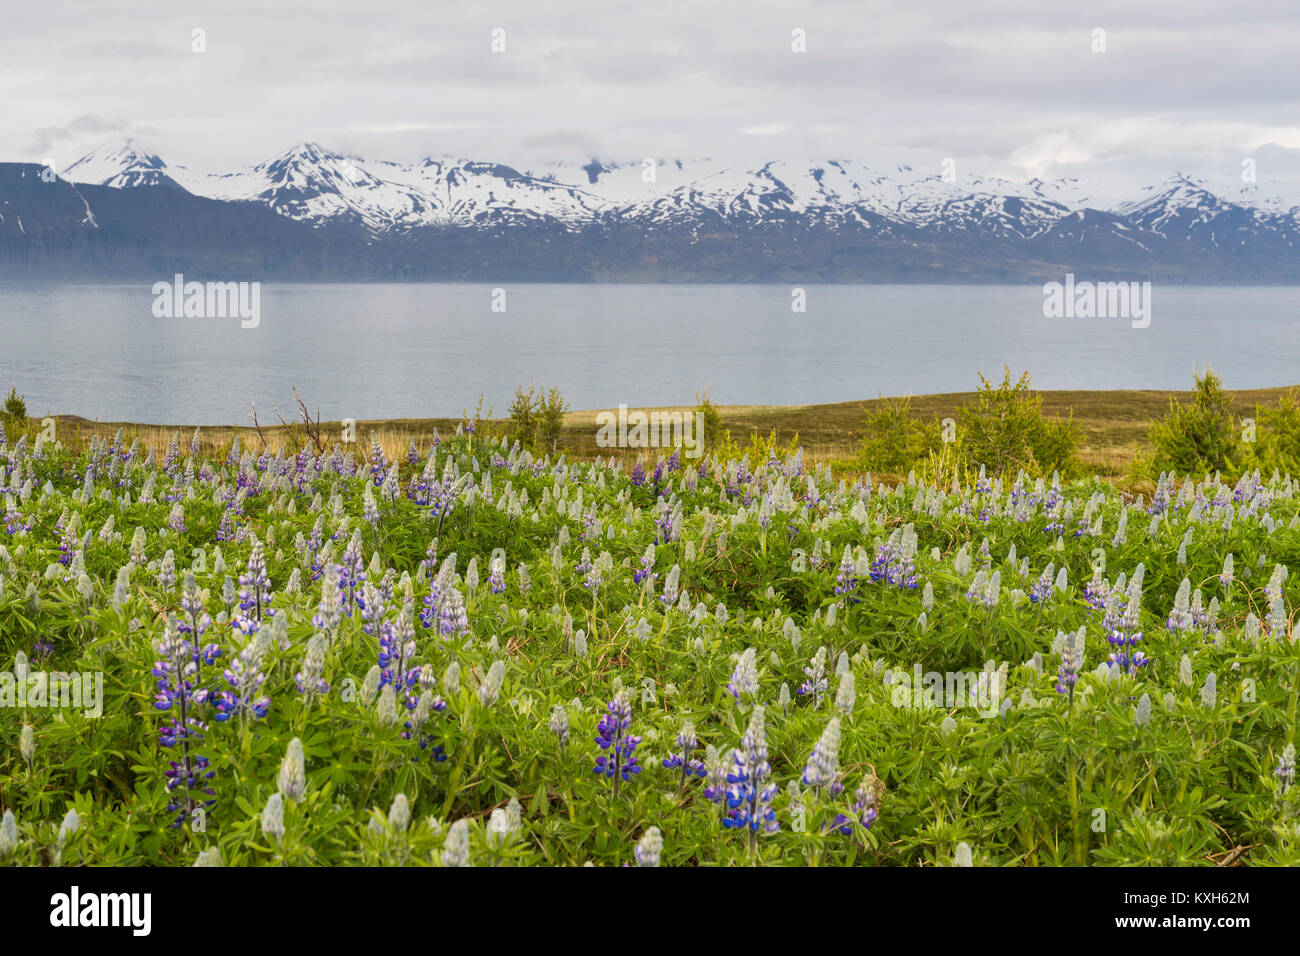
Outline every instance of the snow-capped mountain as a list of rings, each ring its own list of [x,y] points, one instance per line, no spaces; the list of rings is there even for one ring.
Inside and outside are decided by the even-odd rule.
[[[505,164],[459,159],[429,159],[410,165],[345,156],[308,142],[250,168],[219,174],[197,174],[141,150],[130,141],[92,152],[62,173],[71,182],[126,188],[175,184],[198,196],[225,201],[260,203],[289,218],[317,225],[353,221],[375,235],[399,234],[421,227],[492,226],[546,221],[577,229],[599,222],[630,223],[659,228],[763,224],[885,229],[896,223],[927,232],[1028,240],[1046,234],[1072,213],[1087,209],[1113,213],[1161,235],[1168,229],[1179,234],[1227,216],[1298,218],[1300,210],[1249,186],[1230,198],[1218,196],[1205,181],[1178,175],[1115,207],[1093,201],[1093,188],[1074,179],[1018,182],[994,178],[946,178],[901,166],[885,170],[846,160],[803,163],[784,161],[716,169],[703,162],[655,160],[544,164],[521,171]]]
[[[722,165],[706,160],[580,160],[517,166],[464,158],[431,158],[408,164],[349,156],[306,142],[256,165],[227,172],[201,172],[173,163],[130,141],[91,152],[58,175],[66,191],[32,189],[50,178],[40,167],[0,164],[9,174],[0,184],[0,238],[8,234],[21,256],[46,255],[29,234],[47,220],[63,244],[85,242],[79,254],[105,270],[119,269],[118,260],[97,258],[97,243],[120,242],[113,255],[146,262],[189,261],[199,246],[211,260],[280,270],[286,246],[294,250],[293,269],[305,276],[470,277],[506,274],[552,279],[751,281],[803,275],[817,281],[1005,281],[1093,270],[1106,275],[1166,275],[1175,281],[1300,282],[1300,190],[1282,182],[1207,181],[1179,174],[1119,199],[1100,181],[941,176],[906,165],[878,166],[847,159]],[[177,225],[196,219],[219,221],[226,239]]]
[[[141,186],[176,185],[166,164],[157,156],[138,150],[131,139],[119,144],[98,149],[77,160],[62,174],[62,178],[79,183],[90,183],[118,188],[127,188]]]

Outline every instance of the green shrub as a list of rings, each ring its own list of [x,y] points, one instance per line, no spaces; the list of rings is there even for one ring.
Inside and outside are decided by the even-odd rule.
[[[1257,406],[1255,416],[1255,433],[1246,464],[1267,471],[1277,470],[1281,472],[1295,474],[1300,473],[1300,389],[1294,388],[1281,396],[1276,407]]]
[[[1202,475],[1218,471],[1229,472],[1239,451],[1240,439],[1236,419],[1231,407],[1232,395],[1223,389],[1221,379],[1208,367],[1204,374],[1195,377],[1196,393],[1190,404],[1184,405],[1171,398],[1168,415],[1151,425],[1150,438],[1154,449],[1152,461],[1152,469],[1192,475]]]
[[[539,424],[537,412],[537,398],[534,387],[531,383],[526,391],[522,386],[517,387],[509,412],[510,419],[509,426],[511,438],[518,441],[525,447],[532,448],[537,440]]]
[[[18,395],[16,388],[11,388],[11,392],[0,409],[0,421],[3,425],[7,436],[15,439],[18,435],[26,430],[28,423],[28,414],[24,397]]]
[[[569,406],[558,389],[552,385],[543,398],[539,392],[536,414],[538,425],[538,437],[543,451],[556,452],[563,427],[564,418]]]
[[[927,422],[910,415],[911,397],[887,398],[882,397],[874,408],[864,406],[865,418],[865,431],[862,439],[857,464],[870,471],[904,475],[942,447],[939,421]]]
[[[702,441],[702,447],[705,452],[710,452],[717,448],[722,437],[721,422],[721,414],[717,405],[713,403],[709,392],[705,391],[702,396],[697,390],[696,396],[697,404],[696,412],[703,416],[699,420],[703,430],[703,436],[697,435],[696,439]]]
[[[991,475],[1013,474],[1021,469],[1032,475],[1048,475],[1055,471],[1065,475],[1073,473],[1078,465],[1076,454],[1081,441],[1081,432],[1071,416],[1065,420],[1044,418],[1041,411],[1042,397],[1030,391],[1030,374],[1026,371],[1013,385],[1008,368],[1004,368],[1004,380],[996,386],[980,374],[981,386],[973,403],[961,406],[959,442],[962,455],[974,466],[983,465]]]
[[[552,387],[548,390],[542,390],[530,384],[528,388],[518,387],[510,408],[509,431],[512,438],[534,452],[552,453],[557,450],[568,405],[558,388]]]

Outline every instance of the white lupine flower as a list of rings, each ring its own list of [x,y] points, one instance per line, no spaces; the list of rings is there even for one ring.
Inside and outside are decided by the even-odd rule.
[[[1217,673],[1211,672],[1207,677],[1201,689],[1200,694],[1202,702],[1205,707],[1213,709],[1216,705],[1217,701]]]
[[[654,826],[650,826],[638,843],[634,854],[637,865],[641,867],[658,867],[660,864],[663,846],[663,840],[660,830]]]
[[[460,673],[461,671],[460,664],[454,660],[449,663],[444,671],[441,683],[444,692],[449,695],[454,695],[458,693],[460,689]]]
[[[35,752],[34,728],[29,724],[23,723],[20,733],[20,753],[24,761],[31,765]]]
[[[443,865],[447,867],[469,867],[469,837],[467,821],[462,819],[455,822],[450,828],[445,839],[442,855]]]
[[[264,834],[278,843],[285,833],[283,797],[277,792],[272,794],[268,800],[261,817],[261,829]]]
[[[836,695],[836,706],[842,713],[847,714],[852,712],[856,699],[856,690],[854,674],[850,671],[845,671],[840,678]]]
[[[397,723],[398,717],[395,692],[392,684],[386,684],[379,694],[376,711],[381,723],[386,726],[391,727]]]
[[[56,839],[59,846],[63,846],[66,842],[80,827],[80,818],[75,808],[68,810],[59,828]]]
[[[956,846],[953,858],[953,867],[973,867],[973,860],[971,848],[966,842],[961,842]]]
[[[1148,724],[1151,718],[1151,700],[1149,694],[1144,693],[1138,703],[1135,712],[1134,718],[1136,726],[1142,727]]]
[[[411,813],[409,802],[404,793],[398,793],[394,798],[388,813],[388,823],[391,828],[399,832],[405,832],[409,824]]]
[[[219,849],[215,844],[199,853],[193,866],[200,868],[206,867],[223,867],[224,863]]]
[[[491,707],[498,701],[504,682],[505,674],[505,665],[503,661],[497,659],[490,667],[478,692],[481,703],[486,707]]]
[[[305,760],[301,740],[295,736],[290,742],[280,766],[278,781],[278,790],[285,797],[296,802],[301,801],[305,795],[306,785]]]
[[[15,817],[12,809],[6,809],[0,821],[0,860],[6,859],[17,847],[19,840]]]

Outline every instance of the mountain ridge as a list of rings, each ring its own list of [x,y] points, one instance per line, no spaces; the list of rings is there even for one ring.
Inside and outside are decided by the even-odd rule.
[[[1104,278],[1158,278],[1164,281],[1265,283],[1300,282],[1300,207],[1245,183],[1240,190],[1177,172],[1127,198],[1106,197],[1104,183],[1073,178],[1019,182],[993,177],[948,178],[842,159],[803,163],[787,160],[717,167],[706,160],[589,161],[515,166],[479,160],[431,157],[407,164],[349,156],[308,141],[242,170],[215,173],[193,171],[127,141],[92,151],[58,175],[33,164],[0,164],[0,272],[7,274],[149,273],[168,260],[203,272],[272,275],[287,261],[302,278],[540,278],[573,281],[1042,281],[1072,271]],[[234,245],[222,248],[173,220],[188,216],[207,223]]]

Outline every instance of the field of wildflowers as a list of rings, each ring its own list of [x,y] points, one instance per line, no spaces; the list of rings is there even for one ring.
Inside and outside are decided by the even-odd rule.
[[[1153,498],[1124,498],[1106,483],[977,478],[947,487],[841,479],[795,455],[760,460],[666,456],[636,468],[535,456],[496,436],[462,430],[391,462],[376,442],[364,457],[350,444],[296,454],[231,446],[213,457],[175,438],[162,454],[105,434],[77,454],[53,442],[0,439],[0,731],[0,865],[1067,865],[1300,863],[1294,739],[1300,666],[1290,566],[1300,559],[1300,484],[1288,477],[1248,474],[1235,483],[1162,477]]]

